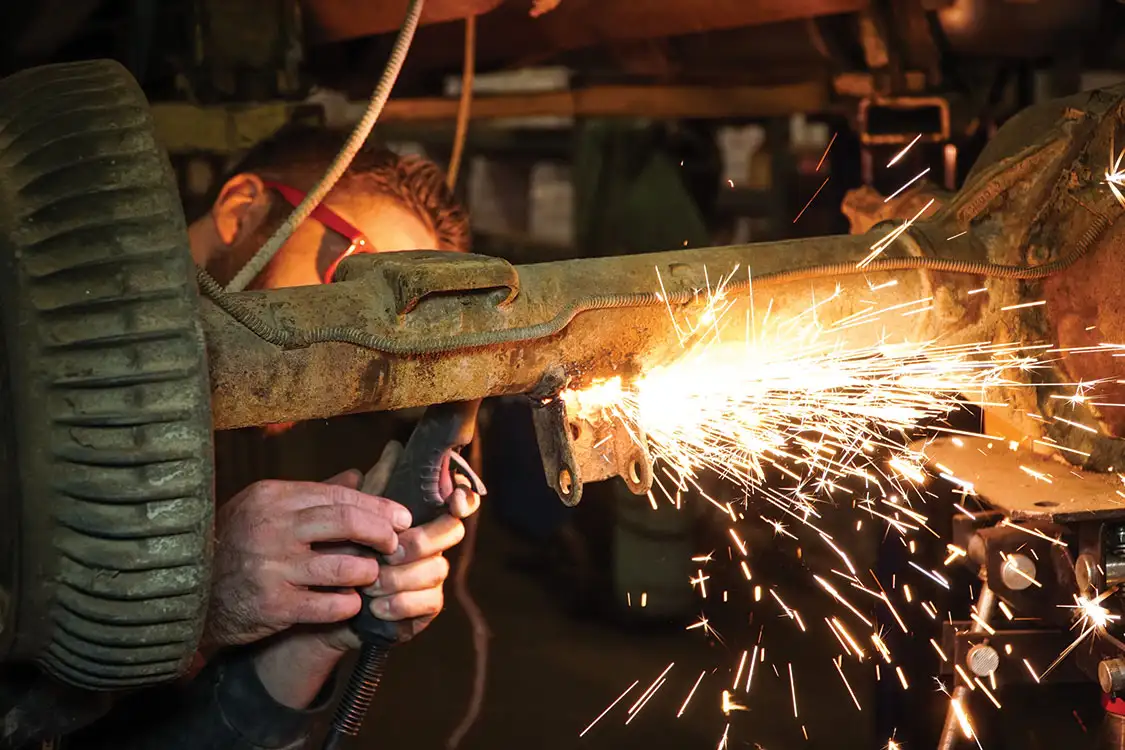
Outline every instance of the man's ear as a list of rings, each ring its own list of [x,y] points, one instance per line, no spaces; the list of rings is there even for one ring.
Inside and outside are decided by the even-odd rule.
[[[225,183],[210,212],[220,241],[227,246],[234,246],[249,236],[260,227],[268,215],[271,203],[269,195],[260,176],[250,173],[242,173],[233,177]]]

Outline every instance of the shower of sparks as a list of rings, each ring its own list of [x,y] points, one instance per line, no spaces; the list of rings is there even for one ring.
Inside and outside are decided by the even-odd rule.
[[[942,423],[968,399],[980,406],[997,406],[996,390],[1024,386],[1026,373],[1041,366],[1040,355],[1069,351],[1044,345],[890,341],[884,333],[888,322],[930,310],[934,298],[880,305],[878,292],[894,284],[868,282],[870,293],[845,317],[832,320],[824,311],[841,289],[788,319],[753,303],[752,287],[744,334],[726,337],[737,301],[725,288],[735,273],[696,293],[699,305],[682,310],[667,306],[682,345],[679,354],[630,378],[616,377],[561,394],[570,420],[594,424],[615,419],[649,450],[657,465],[649,500],[655,508],[666,501],[678,508],[690,494],[711,504],[727,524],[725,548],[693,557],[691,584],[703,599],[728,601],[728,583],[708,566],[717,561],[738,566],[749,583],[755,538],[741,530],[740,521],[768,524],[777,544],[791,544],[803,566],[810,542],[829,552],[823,575],[811,575],[829,602],[842,608],[824,620],[840,649],[831,661],[858,711],[863,709],[843,667],[846,658],[909,689],[910,680],[889,646],[887,629],[877,627],[884,605],[907,637],[913,636],[892,600],[919,608],[934,622],[953,621],[953,613],[934,608],[926,580],[948,591],[951,587],[937,560],[918,558],[926,532],[940,541],[946,567],[967,558],[966,549],[945,543],[931,527],[923,505],[931,482],[941,477],[957,488],[956,509],[972,520],[975,489],[946,467],[928,462],[924,449],[908,443],[918,429],[957,435],[952,443],[965,450],[1008,450],[1007,439],[951,430]],[[910,551],[909,570],[892,575],[887,588],[858,571],[845,539],[822,523],[829,505],[863,515],[854,528],[876,522]],[[767,657],[760,630],[757,641],[730,651],[730,683],[712,687],[724,717],[744,710],[758,664],[789,684],[794,719],[800,721],[793,663]],[[1092,599],[1075,598],[1075,640],[1040,676],[1026,658],[1021,661],[1035,682],[1042,680],[1083,641],[1102,632],[1119,617],[1102,606],[1111,591]],[[994,674],[990,685],[953,665],[963,687],[948,697],[963,736],[979,743],[967,710],[967,691],[979,691],[999,710]],[[771,598],[771,613],[807,632],[801,614],[773,587],[755,582],[744,590],[755,603]],[[627,710],[627,725],[670,679],[670,663]],[[861,268],[883,252],[931,206],[932,202],[872,247]],[[712,473],[744,493],[742,501],[708,493],[702,480]],[[1125,206],[1124,150],[1106,176],[1114,195]],[[682,716],[699,691],[707,669],[678,689],[689,688],[676,716]],[[1052,396],[1075,405],[1090,404],[1089,384],[1078,383],[1072,395]],[[862,347],[849,343],[851,330],[868,325],[876,342]],[[726,645],[704,614],[689,629]],[[1066,542],[1005,519],[1000,523],[1061,547]],[[635,681],[579,735],[584,736],[641,683]],[[732,723],[726,723],[717,750],[729,748]],[[1051,475],[1022,467],[1049,490]],[[1125,351],[1125,346],[1089,347],[1089,353]],[[1058,422],[1094,433],[1095,428],[1058,417]],[[944,663],[950,659],[935,639],[928,641]],[[1042,300],[1002,308],[1007,311],[1042,305]],[[973,611],[969,616],[988,632],[995,632]],[[594,451],[613,442],[605,435],[594,446]],[[1002,601],[998,605],[1010,621],[1014,615]],[[886,750],[902,748],[892,737]],[[658,274],[661,296],[668,298]]]
[[[711,471],[773,510],[752,515],[768,524],[776,536],[804,544],[796,532],[805,532],[840,562],[829,576],[813,575],[814,582],[844,612],[824,619],[842,651],[833,664],[858,710],[863,710],[842,668],[845,655],[862,664],[889,669],[905,691],[911,683],[875,624],[875,610],[885,606],[905,635],[910,631],[882,583],[865,584],[843,541],[820,528],[822,498],[851,504],[855,511],[885,524],[915,554],[914,532],[939,536],[928,526],[929,518],[914,504],[935,475],[951,479],[967,497],[973,490],[942,466],[940,474],[931,474],[924,454],[908,446],[908,433],[922,425],[942,432],[941,420],[961,407],[960,396],[1018,384],[1009,374],[1037,368],[1039,361],[1018,344],[943,345],[938,342],[892,342],[877,334],[873,345],[856,348],[845,344],[844,331],[870,325],[878,333],[885,318],[924,309],[933,300],[878,306],[878,291],[891,285],[869,285],[874,302],[839,320],[826,319],[823,310],[839,291],[789,320],[769,314],[757,321],[747,311],[745,335],[723,339],[735,301],[723,289],[730,276],[702,295],[703,310],[693,322],[671,313],[683,346],[676,357],[629,380],[617,376],[562,395],[570,419],[595,423],[608,418],[623,423],[637,442],[644,441],[658,465],[650,500],[656,508],[664,500],[679,508],[680,497],[696,493],[729,520],[727,555],[751,581],[748,538],[735,527],[744,514],[731,503],[710,496],[701,481]],[[724,717],[747,708],[735,699],[744,675],[748,693],[758,664],[767,665],[765,650],[755,643],[752,657],[744,649],[731,665],[734,686],[721,692],[720,710]],[[692,586],[705,601],[718,584],[707,567],[719,557],[714,552],[693,556]],[[630,723],[666,682],[670,665],[633,704],[625,721]],[[933,621],[939,613],[909,584],[892,581],[891,590],[900,589],[907,604],[917,603]],[[773,587],[764,587],[784,617],[806,632],[800,613]],[[781,679],[788,677],[794,717],[799,718],[793,663],[779,673],[777,662],[768,664]],[[911,566],[936,585],[949,590],[949,581],[937,571],[910,560]],[[687,628],[718,639],[705,615]],[[677,716],[682,715],[703,681],[702,672],[691,686]],[[948,563],[966,554],[962,549],[950,546]],[[753,601],[761,601],[763,586],[753,586]],[[862,644],[870,641],[876,653],[868,655]],[[866,490],[860,495],[850,488],[858,482]],[[728,743],[729,724],[720,745]]]
[[[815,495],[843,493],[842,480],[854,477],[868,486],[884,481],[905,491],[930,481],[923,453],[906,448],[902,436],[919,425],[942,419],[963,406],[958,394],[1016,385],[1009,373],[1034,369],[1039,362],[1016,344],[943,345],[936,342],[891,342],[879,334],[873,345],[853,348],[844,344],[843,329],[864,325],[880,326],[880,310],[864,310],[833,322],[821,320],[823,306],[841,292],[814,303],[794,319],[758,323],[743,336],[724,341],[720,328],[734,304],[721,285],[708,293],[703,312],[694,325],[679,324],[685,347],[677,357],[628,381],[619,376],[562,393],[570,417],[595,422],[605,418],[621,419],[638,441],[643,437],[662,469],[654,481],[654,493],[674,503],[673,493],[695,491],[733,519],[734,510],[710,497],[700,486],[701,475],[710,471],[765,500],[788,519],[787,525],[803,526],[817,533],[855,575],[849,556],[819,527]],[[905,533],[926,519],[901,501],[887,508],[907,521],[875,510],[873,500],[859,507]],[[692,583],[705,593],[707,576],[701,569]],[[948,589],[940,575],[923,569],[925,575]],[[743,539],[730,531],[739,552],[745,554]],[[770,522],[778,533],[786,533],[780,519]],[[842,598],[821,582],[834,598]]]

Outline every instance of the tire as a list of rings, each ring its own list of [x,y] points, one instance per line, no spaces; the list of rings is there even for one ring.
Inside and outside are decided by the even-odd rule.
[[[171,167],[155,139],[146,98],[128,72],[115,62],[95,61],[34,68],[0,82],[0,472],[0,659],[34,661],[65,682],[96,690],[135,688],[175,678],[189,667],[202,632],[210,573],[213,515],[210,395],[198,299],[185,224]]]

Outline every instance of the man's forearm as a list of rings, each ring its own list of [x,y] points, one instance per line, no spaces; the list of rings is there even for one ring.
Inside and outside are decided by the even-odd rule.
[[[256,672],[263,686],[270,696],[280,704],[291,709],[304,710],[316,701],[343,655],[341,651],[325,644],[319,636],[308,634],[289,635],[289,636],[261,650],[254,659]]]
[[[106,719],[69,738],[67,744],[77,750],[95,747],[112,747],[119,750],[290,750],[303,746],[313,718],[328,708],[332,691],[322,678],[313,690],[311,680],[302,680],[302,689],[286,692],[274,680],[272,689],[266,685],[281,674],[277,672],[262,674],[258,665],[270,648],[278,648],[280,644],[271,644],[262,650],[242,648],[220,656],[189,683],[139,693],[121,701]],[[297,674],[296,667],[315,668],[309,660],[290,662],[291,674]],[[275,697],[275,692],[290,701],[304,702],[304,707],[294,708]],[[320,673],[329,678],[333,667]]]

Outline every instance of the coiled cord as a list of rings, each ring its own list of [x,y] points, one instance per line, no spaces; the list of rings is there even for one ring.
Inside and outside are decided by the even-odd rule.
[[[665,297],[654,292],[643,292],[619,295],[595,295],[573,300],[551,319],[531,325],[495,331],[470,332],[443,337],[422,337],[415,339],[375,334],[354,327],[332,326],[301,330],[286,330],[266,322],[235,296],[226,294],[211,276],[199,268],[198,275],[201,291],[229,315],[265,341],[283,348],[298,348],[320,343],[346,343],[396,356],[417,356],[531,341],[552,336],[560,332],[579,314],[597,310],[656,306],[668,304],[685,304],[694,300],[698,294],[688,291],[670,293]],[[755,289],[806,280],[889,271],[918,270],[1016,280],[1036,280],[1048,277],[1066,269],[1086,253],[1109,222],[1099,217],[1097,233],[1093,226],[1069,254],[1055,261],[1037,266],[1002,265],[982,262],[920,257],[879,258],[860,268],[852,261],[785,270],[755,277],[752,282]],[[729,283],[725,288],[729,293],[748,289],[752,281],[748,278]]]
[[[386,644],[366,643],[361,648],[360,654],[354,667],[344,694],[338,706],[328,734],[323,745],[323,750],[335,750],[340,747],[344,738],[357,736],[362,728],[363,721],[385,673],[390,650]]]
[[[235,276],[224,291],[233,292],[242,291],[253,281],[291,236],[295,230],[315,209],[340,179],[368,138],[386,103],[399,75],[419,22],[424,0],[411,0],[404,22],[395,41],[390,57],[378,84],[363,115],[345,144],[326,172],[276,232]]]

